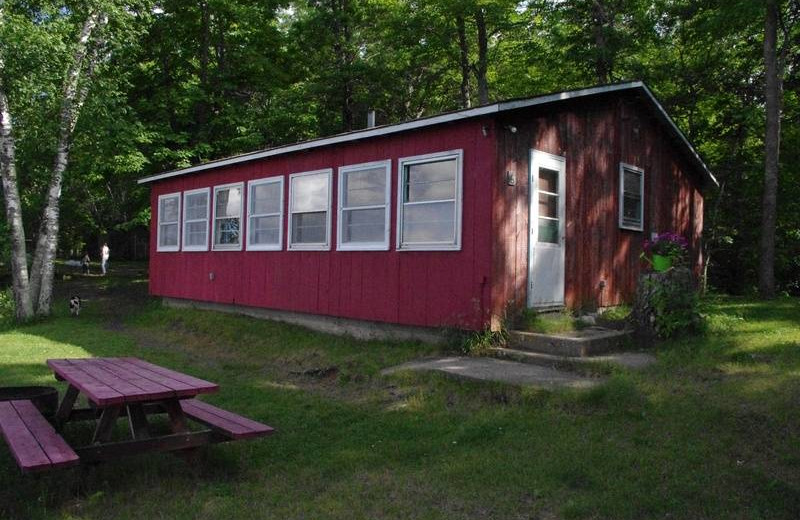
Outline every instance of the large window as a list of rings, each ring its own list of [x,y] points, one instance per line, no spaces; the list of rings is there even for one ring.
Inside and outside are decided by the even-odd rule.
[[[180,233],[179,225],[180,217],[181,197],[180,193],[175,193],[158,196],[158,217],[157,240],[157,251],[163,252],[178,251],[180,247],[179,237]]]
[[[213,250],[240,250],[242,243],[241,233],[242,201],[243,183],[227,185],[214,187],[214,211],[213,244]]]
[[[283,177],[278,177],[248,182],[248,207],[247,250],[280,250],[282,246]]]
[[[644,170],[624,163],[620,163],[620,190],[619,213],[619,224],[620,228],[639,231],[643,231],[644,199]]]
[[[399,193],[397,242],[399,250],[460,250],[462,200],[461,189],[463,151],[459,150],[421,156],[399,159],[398,178]]]
[[[390,161],[349,166],[339,168],[339,192],[337,250],[388,250],[389,246],[390,196]]]
[[[209,196],[210,190],[206,188],[196,190],[186,191],[184,195],[183,208],[184,206],[183,231],[183,251],[206,251],[208,247],[209,217]]]
[[[330,218],[332,169],[326,169],[317,171],[298,173],[290,175],[289,224],[289,249],[296,250],[330,250]]]

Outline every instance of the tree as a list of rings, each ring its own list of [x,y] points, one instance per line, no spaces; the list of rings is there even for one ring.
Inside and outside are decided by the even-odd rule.
[[[759,274],[758,279],[760,296],[764,298],[775,298],[775,278],[774,274],[775,258],[775,245],[777,210],[777,199],[779,175],[780,124],[782,97],[782,68],[778,54],[778,30],[780,11],[778,0],[766,0],[766,8],[764,37],[765,101],[766,124],[764,142],[764,182],[762,207]]]
[[[97,9],[86,13],[77,40],[73,48],[61,91],[55,154],[49,176],[47,192],[38,234],[32,267],[27,270],[27,254],[17,179],[16,146],[14,124],[8,96],[8,72],[5,55],[0,56],[0,109],[2,117],[2,173],[7,217],[12,235],[12,284],[19,320],[28,320],[35,314],[44,316],[50,313],[55,254],[57,245],[59,222],[59,205],[63,176],[69,162],[69,150],[75,125],[91,84],[91,77],[102,53],[103,41],[98,35],[109,19],[105,13]],[[27,27],[34,32],[48,24],[40,22],[50,19],[57,25],[60,21],[56,10],[33,13],[34,21],[27,19]],[[4,8],[0,12],[0,28],[7,37],[6,12]]]

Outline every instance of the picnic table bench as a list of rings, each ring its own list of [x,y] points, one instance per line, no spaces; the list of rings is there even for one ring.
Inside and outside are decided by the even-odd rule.
[[[50,424],[30,400],[0,402],[0,431],[22,471],[31,472],[92,462],[113,460],[123,456],[145,452],[183,450],[214,443],[265,436],[275,432],[271,427],[196,399],[196,395],[218,391],[219,385],[131,357],[114,358],[54,359],[46,361],[56,378],[70,383]],[[90,444],[73,448],[57,433],[71,421],[94,420],[96,424]],[[157,414],[167,414],[169,429],[167,433],[155,434],[147,417]],[[111,440],[116,420],[126,416],[131,437],[124,440]],[[75,402],[82,393],[89,403],[89,408],[75,408]],[[190,421],[206,427],[191,429]]]

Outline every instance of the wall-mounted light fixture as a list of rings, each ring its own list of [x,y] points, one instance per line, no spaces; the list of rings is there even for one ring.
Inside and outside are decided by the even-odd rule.
[[[508,170],[505,173],[505,184],[509,186],[516,186],[517,182],[516,178],[516,174],[514,171]]]
[[[505,128],[510,132],[513,134],[517,133],[517,127],[513,125],[505,125],[504,129]]]

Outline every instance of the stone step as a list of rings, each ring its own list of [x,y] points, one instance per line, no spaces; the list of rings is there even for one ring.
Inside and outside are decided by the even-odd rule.
[[[518,350],[564,357],[583,357],[600,355],[629,348],[633,343],[631,330],[613,330],[600,327],[588,327],[578,330],[555,334],[548,334],[514,330],[509,331],[509,347]]]
[[[642,369],[656,362],[656,358],[652,354],[636,352],[621,352],[590,356],[566,356],[502,347],[494,347],[489,350],[491,355],[497,358],[558,369],[569,370],[577,367],[604,364],[614,365],[631,369]]]

